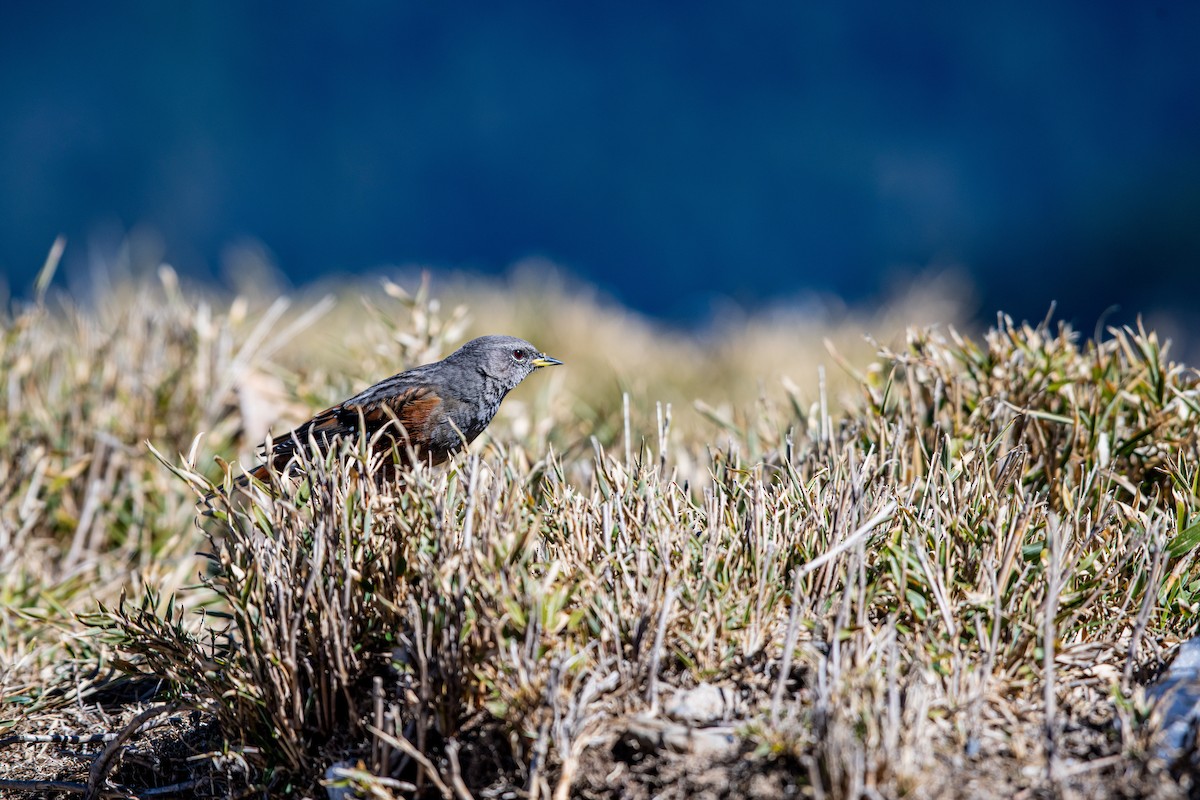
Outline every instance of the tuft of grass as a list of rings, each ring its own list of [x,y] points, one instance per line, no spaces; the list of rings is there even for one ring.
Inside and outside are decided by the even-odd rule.
[[[546,797],[687,793],[695,774],[714,769],[734,794],[802,792],[815,796],[1009,796],[1022,790],[1107,796],[1188,791],[1189,768],[1159,764],[1141,686],[1195,627],[1200,578],[1200,479],[1195,428],[1200,382],[1149,330],[1114,328],[1102,342],[1085,342],[1066,326],[1016,324],[1003,317],[979,338],[948,328],[915,327],[882,341],[869,363],[840,338],[841,370],[762,385],[749,376],[765,365],[741,354],[733,331],[719,348],[678,339],[654,344],[634,327],[625,343],[636,378],[610,383],[581,335],[534,339],[578,372],[513,396],[484,444],[439,470],[417,469],[381,486],[368,442],[348,442],[330,456],[301,455],[294,472],[244,494],[221,496],[200,529],[190,523],[187,505],[227,480],[213,464],[210,448],[249,455],[244,423],[255,383],[235,381],[219,404],[187,381],[189,425],[138,432],[176,456],[138,459],[133,486],[153,486],[176,517],[155,519],[152,539],[204,551],[196,585],[169,579],[160,565],[130,568],[84,624],[71,614],[77,591],[49,581],[38,597],[64,590],[62,629],[86,644],[76,663],[107,662],[116,673],[196,711],[214,730],[211,751],[194,759],[208,793],[219,796],[241,781],[277,793],[310,795],[335,782],[374,797],[527,795]],[[456,307],[445,313],[425,288],[408,293],[393,285],[370,299],[370,321],[337,339],[346,300],[333,301],[321,323],[305,312],[265,312],[335,337],[334,356],[306,363],[308,333],[277,342],[231,311],[218,327],[244,356],[244,373],[275,377],[289,402],[310,408],[338,399],[389,360],[436,358],[476,324]],[[725,706],[699,722],[672,718],[677,701],[702,683],[720,688]],[[785,353],[797,329],[753,326],[742,332],[745,351]],[[40,523],[20,542],[21,559],[61,534]],[[733,386],[689,389],[691,402],[649,399],[720,375]],[[167,318],[197,326],[199,305],[180,298]],[[21,658],[38,653],[30,633],[9,644]],[[202,423],[218,433],[193,447],[192,437]],[[24,616],[5,612],[14,631],[32,630]],[[34,357],[31,375],[58,374]],[[43,690],[63,683],[40,675]]]

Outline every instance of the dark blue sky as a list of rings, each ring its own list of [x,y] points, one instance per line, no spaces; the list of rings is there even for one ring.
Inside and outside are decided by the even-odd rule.
[[[750,305],[812,289],[863,301],[882,291],[896,270],[959,263],[980,287],[984,317],[998,308],[1040,318],[1051,300],[1087,327],[1113,302],[1130,312],[1164,307],[1188,314],[1200,272],[1200,3],[899,3],[426,3],[6,3],[0,16],[0,264],[15,292],[26,290],[56,233],[66,233],[77,261],[95,230],[147,223],[162,233],[167,258],[188,273],[214,274],[223,248],[246,235],[263,241],[292,280],[411,262],[498,272],[525,255],[547,256],[641,310],[675,319],[696,319],[722,294]]]

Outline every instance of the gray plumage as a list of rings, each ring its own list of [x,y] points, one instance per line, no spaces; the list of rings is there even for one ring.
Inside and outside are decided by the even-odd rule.
[[[370,438],[383,431],[376,447],[390,451],[395,448],[406,462],[410,451],[420,460],[436,466],[479,436],[493,419],[506,395],[538,368],[562,363],[544,354],[527,341],[512,336],[490,335],[471,340],[440,362],[420,366],[385,379],[341,403],[323,411],[285,435],[274,440],[269,453],[263,453],[267,462],[249,473],[262,481],[268,476],[268,464],[278,471],[286,469],[300,447],[306,449],[312,439],[324,453],[343,437],[365,434]]]

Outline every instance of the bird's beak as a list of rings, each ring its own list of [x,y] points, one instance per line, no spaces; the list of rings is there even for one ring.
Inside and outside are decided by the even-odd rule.
[[[533,366],[538,368],[563,364],[563,362],[557,359],[542,354],[530,362]]]

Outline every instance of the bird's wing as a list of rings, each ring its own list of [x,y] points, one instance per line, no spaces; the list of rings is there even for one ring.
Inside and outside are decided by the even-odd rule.
[[[347,401],[322,411],[284,436],[274,440],[269,452],[264,451],[263,456],[269,458],[281,470],[299,449],[306,448],[311,438],[324,452],[335,440],[364,433],[369,438],[382,429],[398,422],[404,433],[397,429],[397,439],[411,437],[413,444],[419,444],[426,436],[431,425],[435,424],[443,403],[442,397],[428,385],[390,386],[380,384]]]

